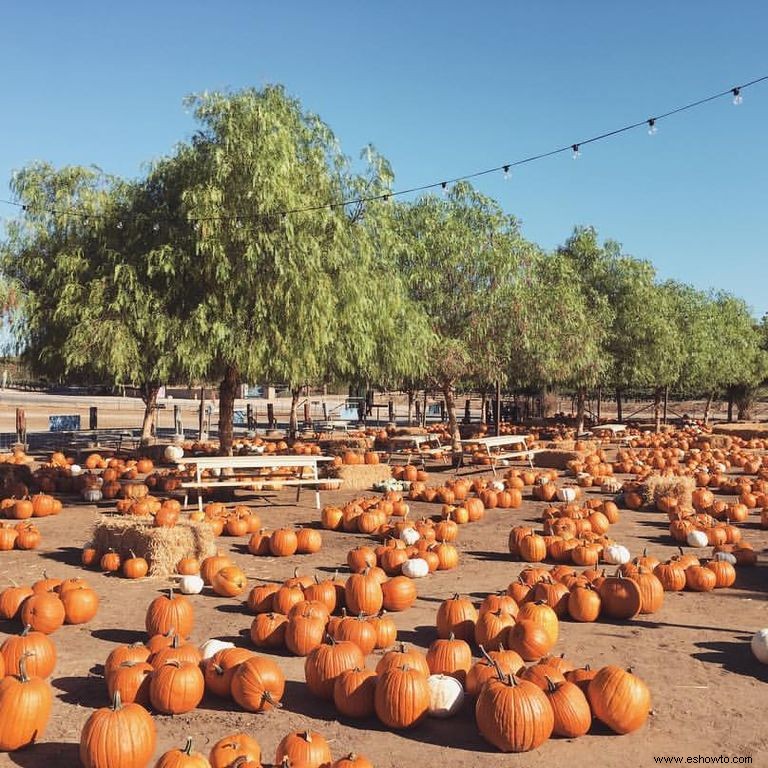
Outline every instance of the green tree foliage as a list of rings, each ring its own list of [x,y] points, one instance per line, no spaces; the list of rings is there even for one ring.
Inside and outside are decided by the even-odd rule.
[[[35,372],[55,380],[63,379],[138,384],[146,407],[142,436],[148,439],[159,386],[179,371],[179,361],[174,352],[179,323],[169,307],[169,284],[163,275],[153,274],[150,265],[155,244],[151,228],[141,227],[142,207],[146,208],[145,191],[139,185],[125,184],[92,168],[68,167],[57,171],[49,165],[36,162],[14,175],[12,189],[27,209],[21,218],[9,223],[7,239],[2,248],[2,269],[19,300],[12,313],[12,329],[17,345]]]
[[[503,374],[498,364],[506,355],[503,342],[498,342],[499,328],[510,305],[522,255],[531,248],[520,236],[516,220],[505,214],[496,202],[474,190],[469,184],[462,183],[454,186],[444,199],[429,194],[411,205],[397,205],[393,211],[394,236],[392,240],[392,255],[411,295],[426,316],[433,336],[429,356],[429,384],[442,392],[445,400],[454,452],[461,450],[455,398],[457,381],[468,378],[493,379]]]

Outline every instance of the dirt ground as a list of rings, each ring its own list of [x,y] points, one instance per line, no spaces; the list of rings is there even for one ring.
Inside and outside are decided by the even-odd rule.
[[[707,594],[668,593],[659,613],[628,622],[584,624],[564,621],[556,650],[578,664],[631,666],[650,685],[654,711],[642,731],[619,737],[598,729],[577,740],[551,740],[532,753],[505,756],[490,748],[478,734],[469,702],[456,718],[444,721],[430,719],[409,732],[391,733],[375,721],[359,723],[338,720],[332,705],[315,699],[304,690],[303,659],[278,654],[277,660],[288,680],[283,709],[262,716],[241,712],[234,706],[206,696],[199,709],[181,716],[157,716],[158,752],[183,744],[189,734],[204,753],[222,735],[242,728],[261,742],[265,764],[270,762],[280,738],[291,730],[313,728],[327,736],[336,759],[352,750],[366,755],[377,768],[392,768],[409,764],[452,766],[651,766],[655,756],[751,756],[753,765],[768,766],[768,736],[759,730],[768,701],[768,666],[760,666],[751,654],[748,641],[755,630],[768,626],[766,545],[768,532],[760,530],[753,515],[743,534],[762,555],[758,567],[739,569],[736,587]],[[100,666],[115,645],[144,640],[145,608],[165,582],[152,579],[134,582],[80,569],[79,548],[86,540],[97,510],[92,505],[67,506],[60,516],[40,520],[44,544],[38,552],[0,552],[0,579],[27,583],[39,578],[44,568],[52,577],[86,576],[101,596],[101,609],[90,625],[64,627],[53,635],[60,655],[51,681],[55,697],[53,713],[42,742],[25,751],[0,755],[0,764],[39,768],[78,765],[77,744],[82,725],[94,708],[108,704]],[[460,568],[419,579],[416,606],[396,616],[400,639],[425,649],[435,637],[434,622],[439,603],[456,591],[479,600],[488,592],[504,588],[524,567],[507,555],[507,534],[512,525],[536,520],[545,504],[527,500],[519,511],[489,511],[483,521],[460,528]],[[246,539],[221,538],[219,543],[254,580],[284,580],[299,566],[304,573],[343,571],[346,551],[367,539],[363,535],[323,532],[323,549],[315,555],[280,559],[251,556],[244,547]],[[207,591],[192,598],[196,613],[193,641],[216,637],[249,647],[247,631],[252,619],[238,599],[220,598]],[[645,547],[662,560],[675,553],[662,514],[622,511],[621,521],[611,528],[611,535],[637,554]],[[293,506],[287,493],[284,506],[268,507],[255,503],[266,527],[318,521],[318,513],[311,505],[313,494],[306,493],[303,506]],[[412,504],[412,515],[437,514],[439,505]],[[324,492],[323,502],[344,502],[353,494]],[[16,624],[0,622],[0,633],[16,632]]]

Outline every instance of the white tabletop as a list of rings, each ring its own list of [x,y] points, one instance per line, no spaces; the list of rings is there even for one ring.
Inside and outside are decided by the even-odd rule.
[[[490,446],[513,445],[526,445],[527,435],[499,435],[480,438],[475,438],[462,440],[462,444],[476,444]]]
[[[600,424],[592,427],[593,432],[596,431],[609,431],[614,433],[624,432],[627,430],[627,426],[623,424]]]

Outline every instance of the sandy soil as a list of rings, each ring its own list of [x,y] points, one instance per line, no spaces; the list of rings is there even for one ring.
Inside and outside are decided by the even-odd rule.
[[[352,750],[366,754],[378,768],[439,763],[444,766],[650,766],[659,755],[750,755],[754,765],[768,766],[768,737],[758,727],[768,702],[768,667],[760,667],[751,655],[748,640],[756,629],[768,626],[767,565],[764,553],[757,568],[740,569],[735,588],[708,594],[668,593],[661,612],[627,623],[563,624],[556,650],[579,664],[632,666],[653,691],[653,713],[643,730],[620,738],[598,729],[578,740],[552,740],[526,756],[504,755],[490,749],[478,734],[470,705],[452,721],[429,720],[408,733],[387,732],[375,721],[358,724],[338,720],[331,705],[314,699],[304,688],[303,659],[281,656],[277,659],[288,679],[283,710],[260,716],[248,714],[207,696],[198,710],[178,717],[157,716],[158,753],[182,743],[191,734],[202,751],[224,734],[241,728],[258,737],[268,763],[281,736],[294,729],[315,728],[328,737],[336,758]],[[93,709],[108,703],[99,665],[117,644],[144,640],[144,609],[164,582],[153,580],[132,582],[91,572],[84,574],[78,563],[79,551],[96,513],[94,506],[68,506],[60,517],[40,520],[45,542],[40,551],[0,553],[0,577],[31,583],[45,569],[54,577],[86,575],[103,600],[98,616],[87,626],[62,628],[54,636],[60,656],[52,680],[55,697],[53,714],[42,744],[11,755],[0,755],[0,764],[36,768],[77,765],[77,745],[81,727]],[[535,520],[544,504],[527,500],[519,511],[490,511],[482,522],[462,527],[460,535],[460,568],[419,580],[417,605],[396,617],[400,639],[425,648],[435,638],[434,619],[439,602],[456,591],[478,598],[506,586],[524,566],[506,555],[507,532],[513,524]],[[331,572],[344,563],[346,551],[366,538],[360,535],[323,532],[323,550],[315,555],[280,559],[252,557],[244,547],[245,539],[222,538],[221,544],[253,579],[284,580],[298,564],[303,571]],[[240,602],[206,593],[192,598],[196,610],[195,642],[218,636],[248,647],[247,629],[252,621]],[[637,553],[644,547],[663,560],[674,552],[661,514],[625,511],[610,533]],[[318,513],[309,506],[291,506],[286,494],[284,507],[259,508],[265,525],[317,521]],[[768,534],[752,522],[745,525],[745,535],[760,552],[768,545]],[[414,504],[414,514],[435,514],[438,506]],[[325,501],[345,501],[351,493],[324,493]],[[15,624],[0,622],[0,632],[16,632]]]

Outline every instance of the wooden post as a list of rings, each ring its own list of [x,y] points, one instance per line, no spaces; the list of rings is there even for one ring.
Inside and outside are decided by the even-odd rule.
[[[415,399],[415,415],[416,423],[420,425],[421,423],[421,402],[419,399]]]
[[[440,418],[441,422],[444,422],[446,417],[446,411],[445,400],[441,400],[440,403]]]
[[[663,424],[666,425],[667,423],[667,413],[668,405],[669,389],[669,385],[667,385],[664,390],[663,407]]]
[[[500,435],[501,425],[500,427],[501,417],[501,387],[500,382],[498,379],[495,384],[495,401],[494,405],[495,411],[494,415],[495,427],[495,434],[496,436]]]
[[[204,422],[205,400],[205,388],[201,386],[200,392],[199,419],[198,440],[202,441],[203,439]]]
[[[601,417],[601,403],[602,391],[601,387],[598,387],[596,395],[596,418],[598,423],[600,423]]]
[[[310,403],[307,399],[304,403],[304,424],[312,424],[310,409]]]
[[[256,430],[256,416],[254,407],[253,403],[246,403],[246,412],[247,428],[250,432]]]
[[[22,408],[16,408],[16,431],[17,443],[24,445],[26,445],[26,431],[27,433],[25,410]]]
[[[467,398],[465,401],[465,409],[463,423],[468,425],[471,421],[471,399]]]
[[[94,431],[98,429],[98,407],[92,405],[89,409],[89,429]]]
[[[422,415],[421,419],[420,426],[424,427],[426,425],[427,411],[427,391],[425,388],[423,396],[423,402]]]
[[[269,402],[267,405],[267,424],[270,429],[274,429],[275,425],[274,404]]]
[[[183,436],[183,427],[181,406],[177,404],[174,404],[174,434],[178,435]]]
[[[391,398],[388,402],[388,423],[394,423],[395,421],[394,402]]]

